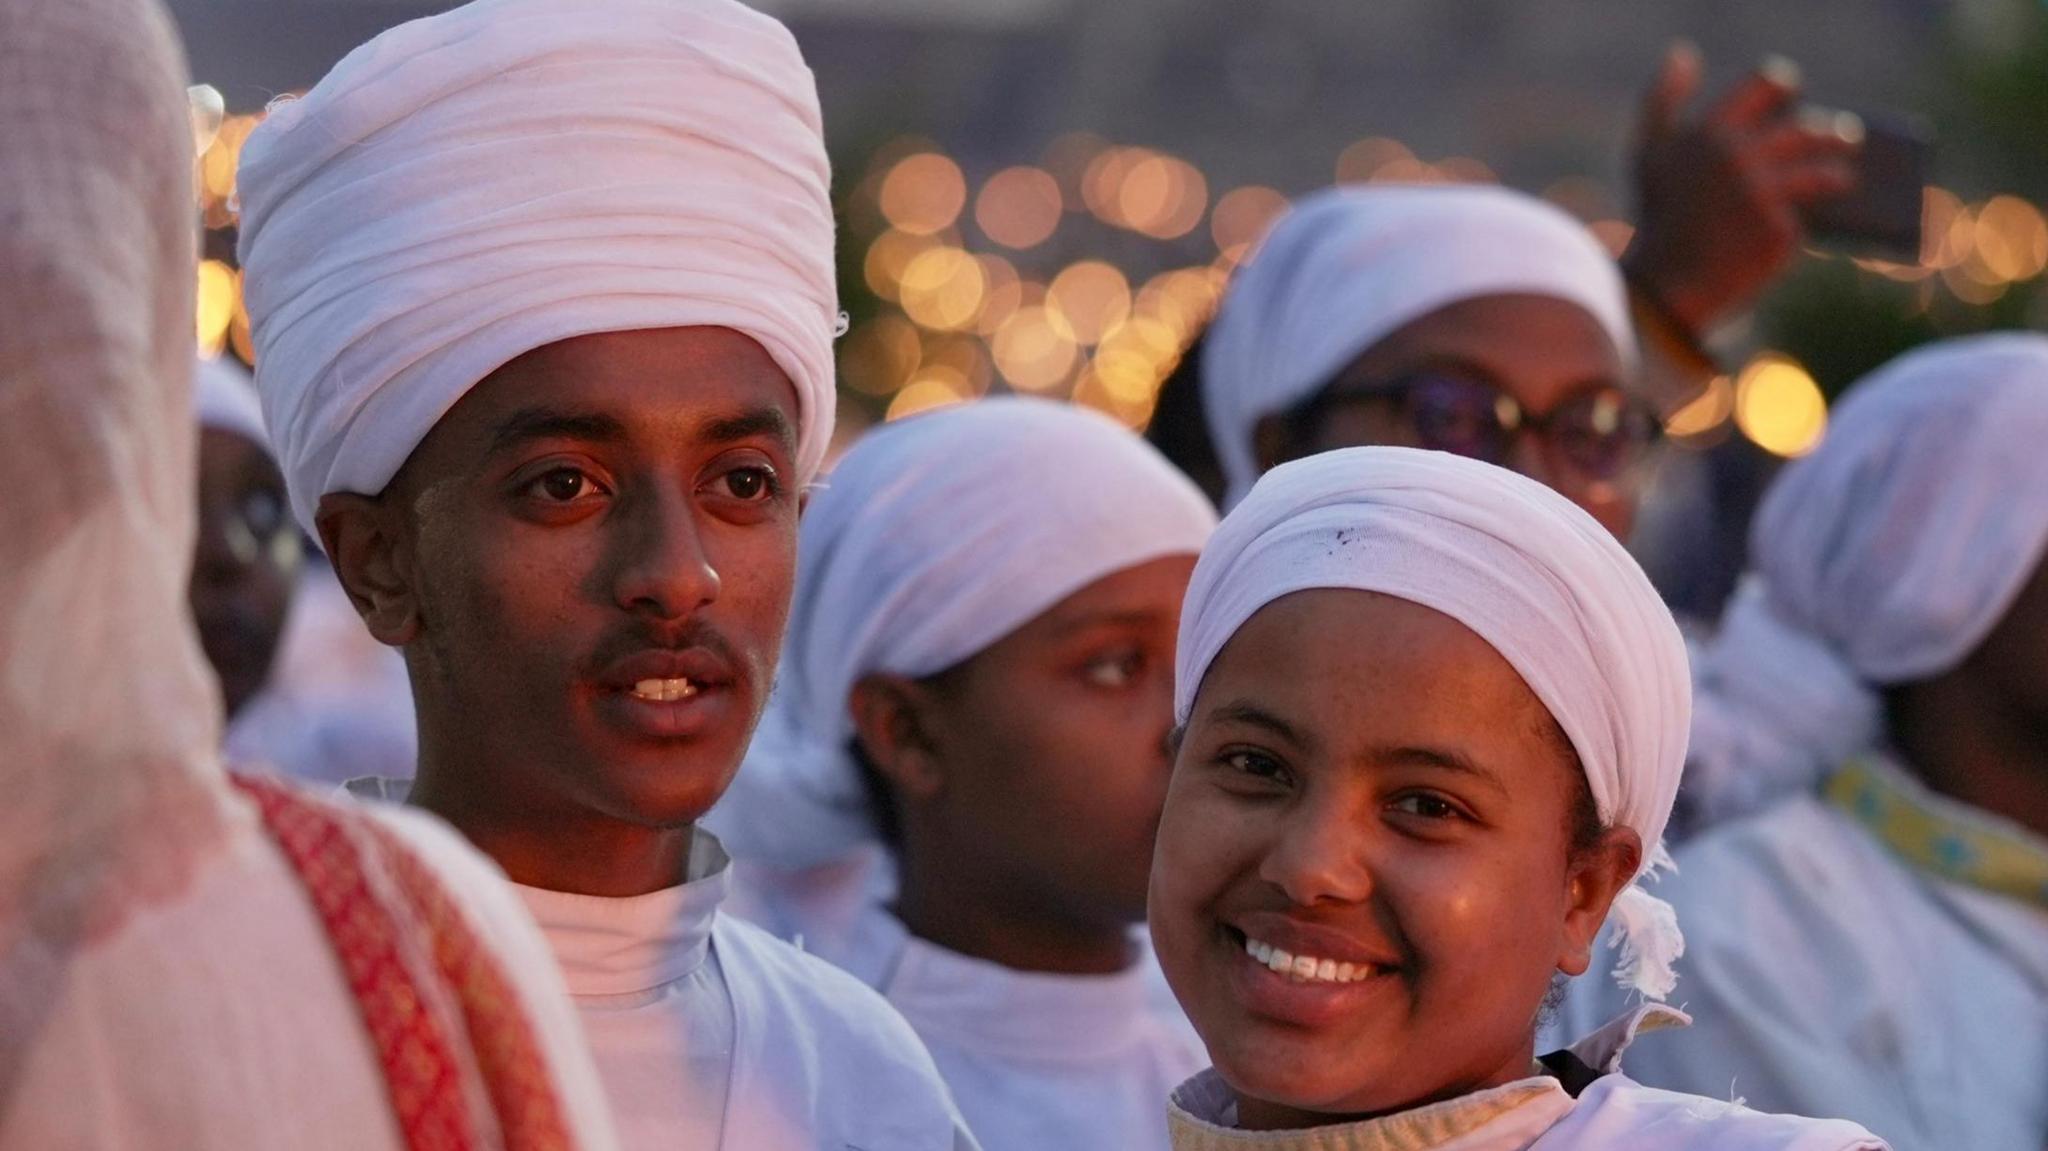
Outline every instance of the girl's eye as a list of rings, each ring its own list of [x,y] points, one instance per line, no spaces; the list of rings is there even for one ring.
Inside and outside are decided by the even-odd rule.
[[[1455,805],[1437,796],[1424,793],[1404,795],[1392,804],[1395,810],[1430,820],[1441,820],[1462,818],[1463,814]]]
[[[549,501],[567,503],[595,493],[597,486],[585,473],[572,468],[558,468],[536,478],[529,486],[528,490]]]
[[[736,468],[725,473],[719,480],[728,495],[745,502],[756,502],[766,499],[775,494],[777,478],[773,469],[760,465],[749,465]]]
[[[1221,759],[1224,765],[1237,773],[1256,779],[1286,784],[1292,779],[1286,768],[1277,761],[1257,752],[1241,750],[1228,753]]]

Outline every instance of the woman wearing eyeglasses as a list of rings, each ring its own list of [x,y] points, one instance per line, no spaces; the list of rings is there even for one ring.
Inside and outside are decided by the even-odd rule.
[[[1631,529],[1640,461],[1659,433],[1656,417],[1626,385],[1638,357],[1626,290],[1614,260],[1587,230],[1560,210],[1525,195],[1494,187],[1385,186],[1336,189],[1307,199],[1273,229],[1252,261],[1232,284],[1202,350],[1203,401],[1226,487],[1225,506],[1235,505],[1260,474],[1281,462],[1342,447],[1373,444],[1441,449],[1512,468],[1562,492],[1622,537]]]

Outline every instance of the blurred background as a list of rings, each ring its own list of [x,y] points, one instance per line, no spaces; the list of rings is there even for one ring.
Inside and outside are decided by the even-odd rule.
[[[2048,5],[2041,0],[1375,0],[1357,3],[1207,0],[760,0],[793,29],[818,77],[840,206],[841,292],[852,326],[840,343],[842,435],[915,410],[1005,389],[1071,398],[1143,428],[1160,387],[1251,243],[1292,198],[1338,181],[1497,181],[1545,196],[1583,219],[1617,252],[1629,241],[1634,204],[1626,169],[1639,99],[1672,39],[1690,39],[1706,56],[1710,96],[1776,53],[1801,66],[1809,100],[1878,122],[1915,117],[1938,139],[1919,260],[1901,264],[1812,251],[1766,299],[1751,321],[1715,337],[1725,374],[1670,418],[1674,476],[1636,545],[1675,604],[1711,617],[1740,562],[1742,522],[1775,461],[1808,451],[1825,432],[1827,400],[1863,372],[1920,341],[1998,327],[2048,328]],[[219,93],[221,117],[203,162],[207,240],[198,335],[202,348],[250,357],[233,262],[233,170],[238,147],[270,99],[306,88],[350,48],[392,24],[453,6],[384,0],[172,0],[199,79]]]

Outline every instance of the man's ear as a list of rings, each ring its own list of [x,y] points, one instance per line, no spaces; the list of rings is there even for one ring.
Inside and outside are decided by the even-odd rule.
[[[1573,977],[1582,974],[1591,966],[1591,950],[1614,900],[1633,878],[1642,858],[1641,838],[1632,828],[1616,827],[1605,830],[1595,844],[1574,853],[1567,868],[1567,904],[1557,969]]]
[[[403,647],[419,635],[419,611],[408,539],[396,521],[397,509],[380,498],[334,491],[320,497],[314,522],[335,574],[372,636],[388,646]]]
[[[903,806],[933,799],[943,791],[945,781],[941,760],[933,739],[936,699],[931,687],[901,675],[874,673],[859,679],[849,695],[849,708],[861,749]]]

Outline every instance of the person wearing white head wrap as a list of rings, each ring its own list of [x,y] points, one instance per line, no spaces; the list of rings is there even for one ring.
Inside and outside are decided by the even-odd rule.
[[[241,152],[241,251],[264,409],[300,521],[317,532],[371,634],[406,654],[420,740],[411,802],[446,816],[505,867],[561,963],[629,1147],[954,1149],[973,1145],[925,1049],[882,998],[839,971],[720,911],[732,876],[723,847],[694,826],[730,781],[767,694],[787,609],[801,496],[822,460],[833,422],[833,221],[815,81],[783,25],[732,0],[480,0],[391,29],[352,52],[302,98],[278,104]],[[372,780],[352,792],[401,794]]]
[[[1616,1072],[1636,1029],[1683,1023],[1683,1014],[1647,1005],[1533,1067],[1534,1017],[1554,969],[1589,963],[1593,932],[1604,916],[1622,927],[1620,982],[1657,999],[1671,992],[1682,942],[1670,909],[1638,886],[1656,862],[1681,770],[1691,694],[1683,642],[1666,607],[1613,535],[1561,496],[1512,472],[1448,454],[1396,447],[1336,450],[1274,468],[1222,522],[1196,569],[1182,616],[1174,711],[1185,727],[1155,863],[1150,921],[1162,964],[1217,1065],[1175,1092],[1172,1115],[1176,1148],[1411,1146],[1473,1148],[1881,1148],[1854,1125],[1776,1116],[1641,1087]],[[1582,773],[1586,799],[1573,803],[1550,776]]]
[[[925,1039],[978,1138],[991,1150],[1165,1147],[1163,1094],[1201,1063],[1178,1010],[1161,1012],[1153,963],[1136,941],[1163,778],[1174,623],[1187,572],[1216,518],[1203,494],[1131,431],[1085,408],[1035,399],[1002,397],[886,424],[853,445],[815,495],[802,522],[798,582],[776,699],[738,780],[711,819],[740,862],[760,919],[884,992]],[[895,731],[920,731],[914,755]]]
[[[1618,479],[1618,464],[1648,437],[1645,416],[1622,389],[1638,358],[1626,289],[1613,259],[1585,228],[1550,204],[1503,188],[1470,186],[1379,186],[1328,190],[1304,200],[1276,223],[1232,282],[1202,343],[1200,387],[1209,429],[1226,485],[1225,508],[1241,500],[1261,471],[1281,459],[1358,441],[1358,432],[1298,418],[1319,400],[1405,387],[1419,371],[1467,385],[1412,391],[1404,396],[1410,427],[1374,429],[1387,441],[1456,450],[1531,471],[1573,495],[1576,488]],[[1437,442],[1428,405],[1482,402],[1488,420],[1503,393],[1523,424],[1558,410],[1574,413],[1568,430],[1590,442],[1622,436],[1602,449],[1612,460],[1570,455],[1554,459],[1511,453],[1512,436]],[[1549,315],[1528,316],[1529,296],[1543,302]],[[1584,495],[1582,501],[1601,511],[1612,498]],[[1627,418],[1608,422],[1598,410]],[[1357,388],[1346,382],[1364,368]]]
[[[596,1077],[545,945],[489,864],[427,816],[368,818],[266,785],[240,791],[219,762],[220,701],[186,607],[194,539],[193,160],[184,64],[169,15],[152,0],[0,1],[0,306],[0,472],[10,493],[0,512],[0,930],[0,1149],[239,1147],[400,1151],[426,1132],[476,1148],[614,1147]]]
[[[1896,359],[1847,391],[1816,451],[1786,468],[1767,495],[1751,533],[1752,572],[1720,635],[1703,655],[1686,795],[1700,814],[1728,820],[1685,846],[1669,893],[1693,930],[1686,987],[1700,1031],[1684,1049],[1647,1045],[1635,1065],[1645,1082],[1687,1089],[1735,1089],[1762,1105],[1849,1116],[1907,1147],[2035,1148],[2048,1122],[2048,810],[2048,454],[2048,336],[2000,333],[1938,343]],[[1568,1000],[1568,1015],[1600,1010],[1597,991]]]
[[[381,491],[434,424],[478,381],[528,350],[589,333],[697,326],[729,327],[760,344],[795,387],[799,402],[798,477],[806,482],[823,460],[834,417],[833,337],[839,325],[828,170],[813,79],[788,32],[776,20],[722,0],[607,0],[603,8],[533,0],[478,0],[445,17],[408,22],[348,54],[307,98],[278,102],[241,151],[239,251],[268,426],[293,490],[295,514],[310,534],[322,494]]]

